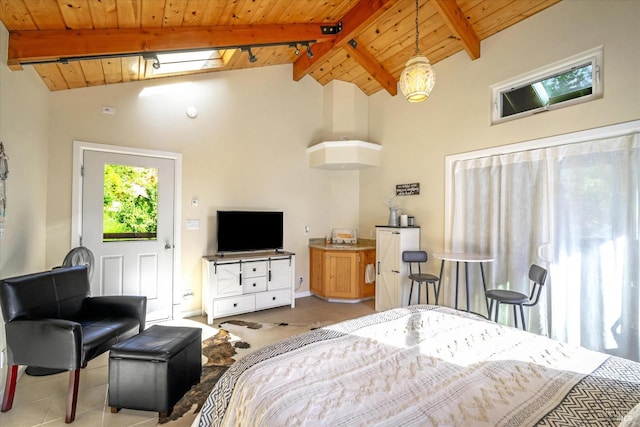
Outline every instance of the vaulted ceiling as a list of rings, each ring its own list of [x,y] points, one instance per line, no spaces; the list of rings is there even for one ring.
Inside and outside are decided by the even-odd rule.
[[[407,60],[415,55],[416,29],[415,0],[0,0],[0,20],[9,31],[8,64],[15,73],[26,67],[34,67],[49,89],[53,91],[155,78],[149,54],[216,48],[221,50],[222,67],[197,72],[216,72],[291,63],[293,81],[308,75],[324,85],[335,79],[355,84],[368,96],[383,89],[395,96],[400,74]],[[419,51],[434,64],[460,51],[466,51],[470,62],[481,57],[481,41],[555,4],[561,0],[418,0]],[[249,61],[248,46],[256,58],[255,62]],[[309,55],[302,42],[308,42],[313,56]]]

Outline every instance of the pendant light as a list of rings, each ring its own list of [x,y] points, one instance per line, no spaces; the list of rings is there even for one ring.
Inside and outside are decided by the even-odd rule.
[[[418,0],[416,0],[416,9],[415,26],[416,30],[415,45],[415,56],[408,60],[400,76],[400,87],[402,92],[409,102],[421,102],[428,98],[435,84],[435,73],[430,64],[428,59],[424,56],[420,55],[419,49],[418,10]]]

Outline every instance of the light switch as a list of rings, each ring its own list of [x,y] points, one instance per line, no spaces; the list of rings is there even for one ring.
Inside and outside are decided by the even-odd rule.
[[[190,219],[186,220],[186,229],[189,230],[199,230],[200,228],[200,221],[196,219]]]

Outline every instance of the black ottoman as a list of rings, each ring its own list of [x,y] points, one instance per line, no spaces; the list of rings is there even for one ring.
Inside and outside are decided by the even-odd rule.
[[[109,358],[109,378],[108,403],[113,413],[123,408],[153,411],[159,412],[161,419],[170,414],[175,403],[195,384],[199,382],[201,375],[201,328],[175,327],[155,325],[126,341],[116,344],[111,348]]]

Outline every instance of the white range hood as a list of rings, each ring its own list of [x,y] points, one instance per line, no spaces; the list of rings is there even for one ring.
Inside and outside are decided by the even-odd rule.
[[[325,141],[312,146],[307,149],[310,167],[331,170],[356,170],[380,165],[380,145],[358,140],[341,140],[337,141]]]

